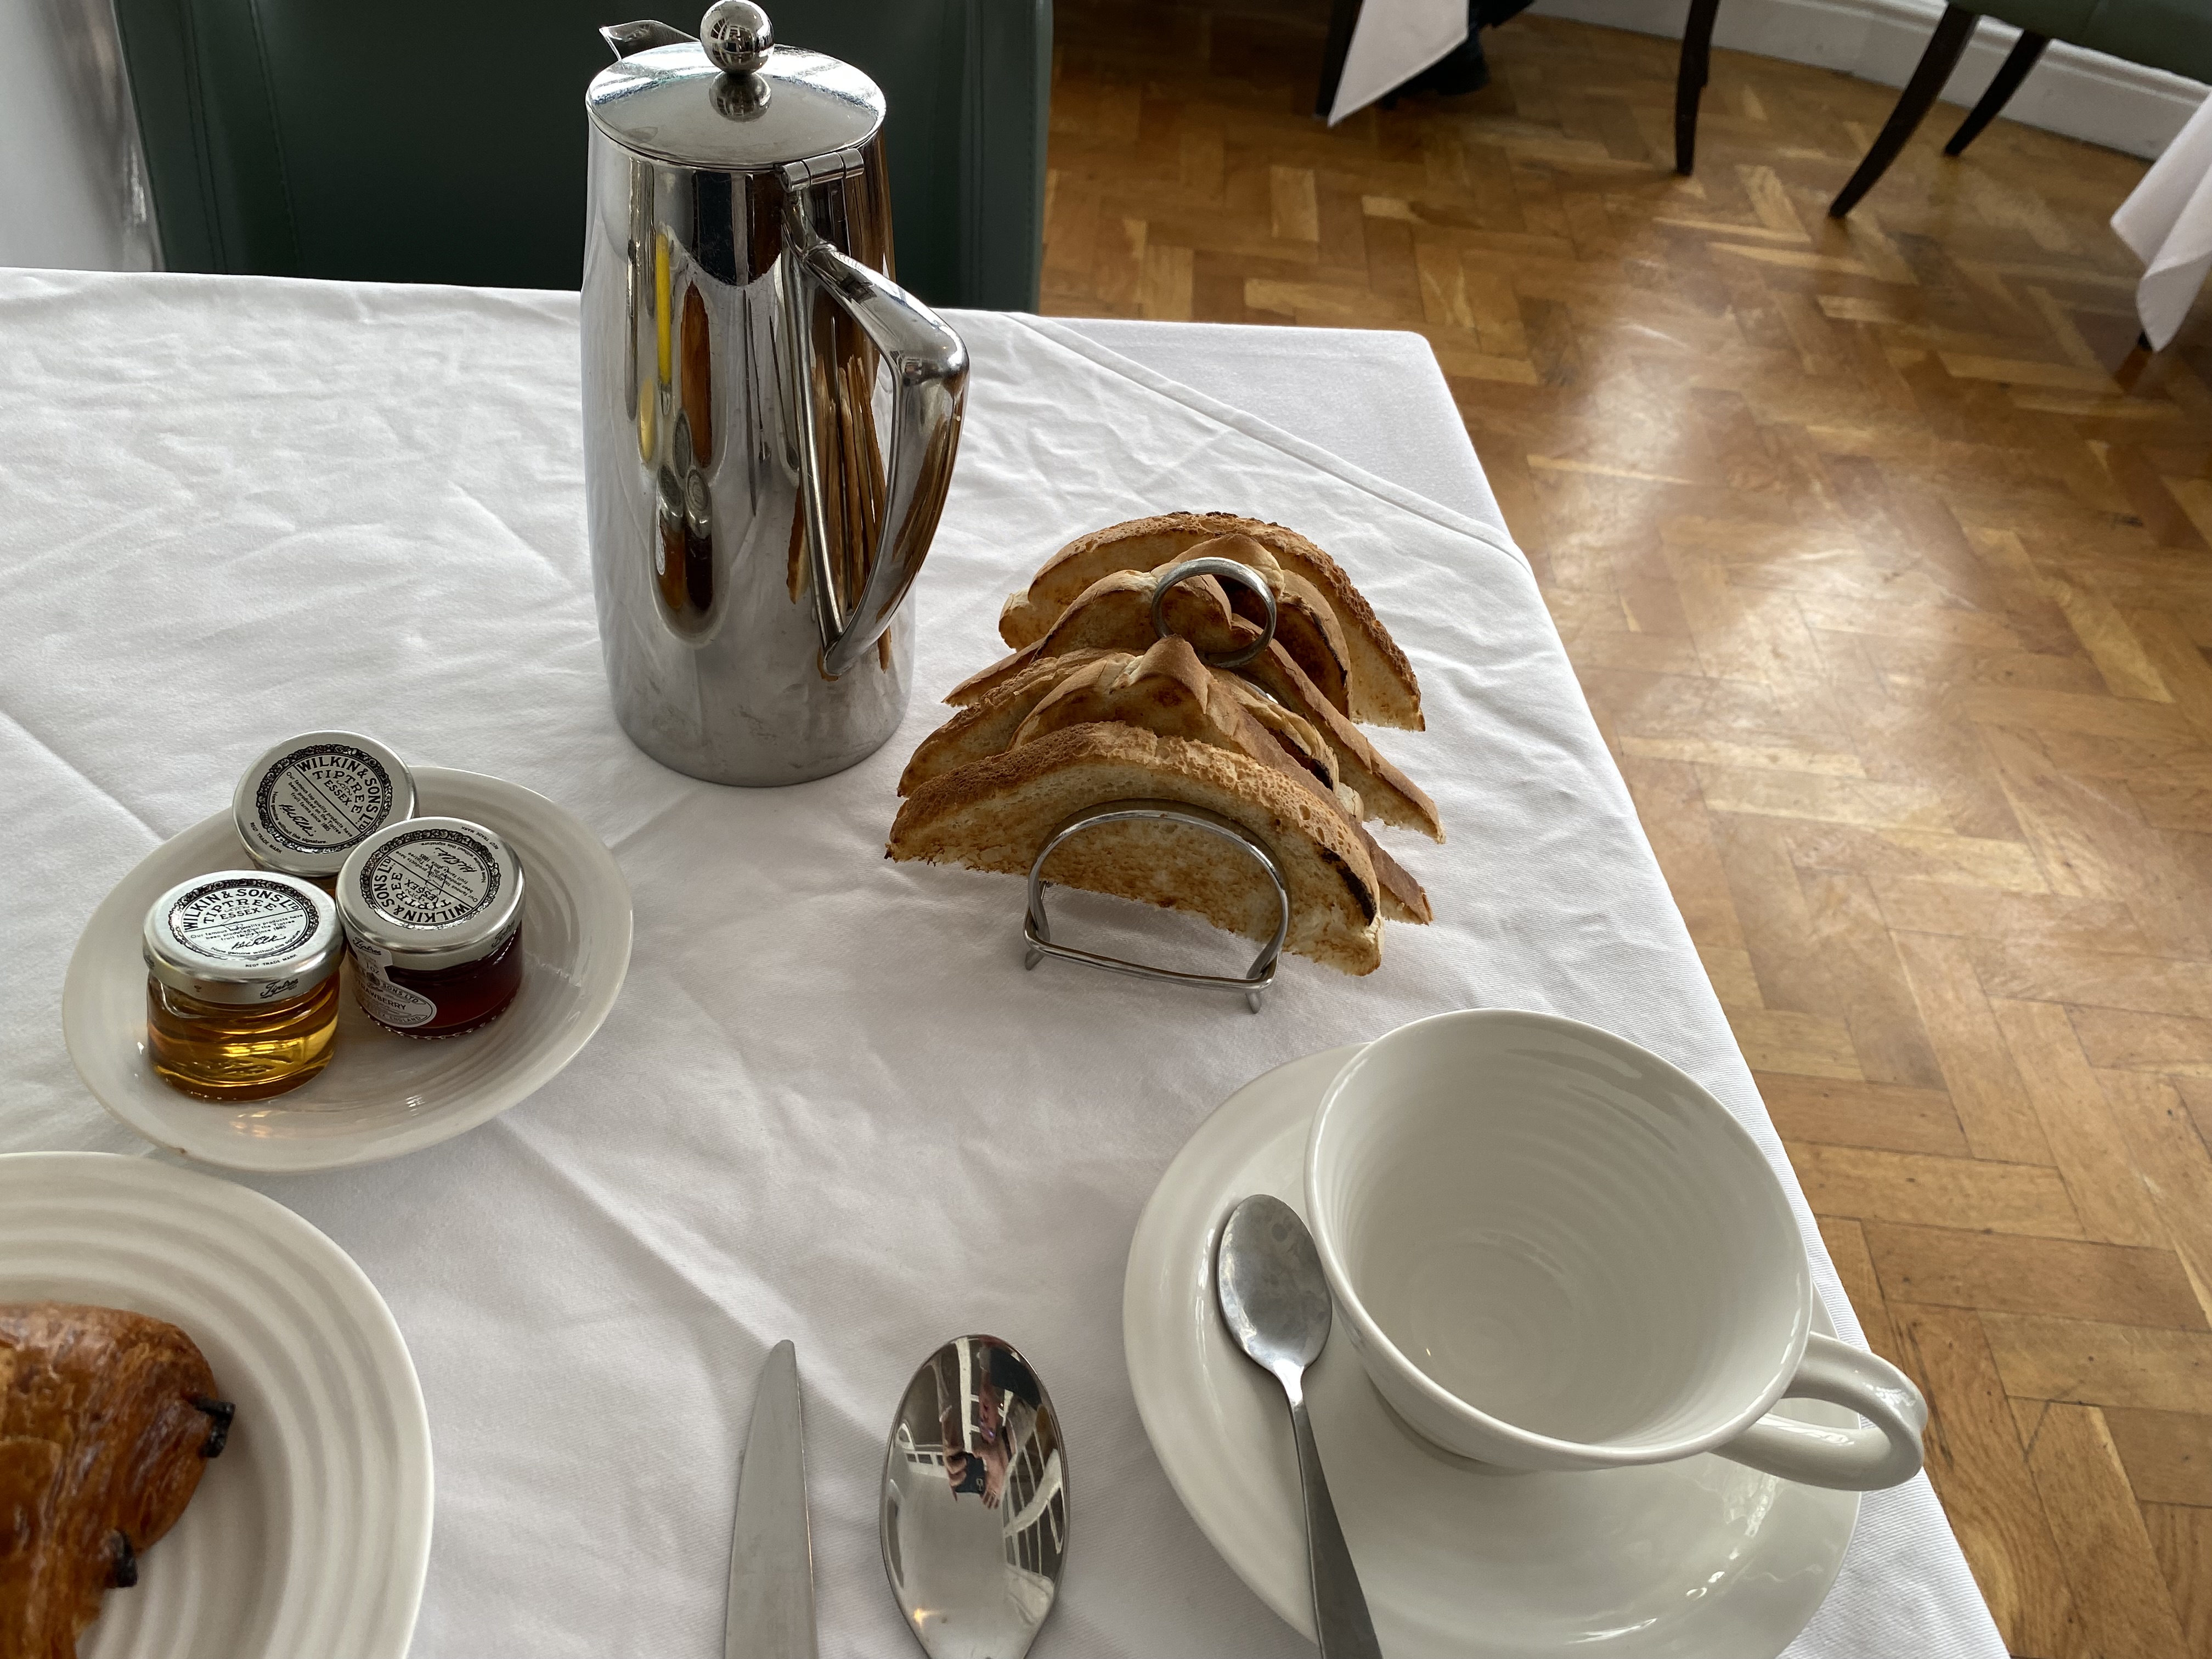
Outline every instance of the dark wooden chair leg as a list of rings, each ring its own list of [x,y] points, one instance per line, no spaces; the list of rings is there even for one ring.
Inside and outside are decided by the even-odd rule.
[[[1979,19],[1978,15],[1957,4],[1948,5],[1922,58],[1885,125],[1855,173],[1829,207],[1830,217],[1844,217],[1881,177],[1907,143],[1953,71]]]
[[[1674,121],[1675,169],[1680,175],[1689,176],[1693,169],[1697,125],[1700,97],[1709,76],[1711,43],[1719,0],[1692,0],[1679,58]]]
[[[1998,114],[2032,70],[2050,41],[2050,37],[2023,31],[1984,93],[1945,146],[1943,154],[1953,158],[1960,155]]]
[[[1324,121],[1328,118],[1337,94],[1352,35],[1361,9],[1361,0],[1334,0],[1324,50],[1315,113]]]

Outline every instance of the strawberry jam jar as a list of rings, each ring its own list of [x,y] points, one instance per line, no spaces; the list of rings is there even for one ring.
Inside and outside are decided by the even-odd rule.
[[[521,927],[524,872],[513,848],[492,830],[462,819],[427,816],[395,823],[370,835],[352,851],[338,876],[336,902],[354,962],[356,1000],[371,1020],[397,1034],[422,1038],[456,1036],[487,1025],[507,1009],[521,988],[524,967]]]

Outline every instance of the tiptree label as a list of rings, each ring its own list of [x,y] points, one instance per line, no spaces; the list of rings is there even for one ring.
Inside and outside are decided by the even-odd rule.
[[[375,757],[349,744],[312,744],[289,753],[265,774],[256,790],[255,810],[261,828],[276,843],[301,852],[324,853],[353,846],[388,820],[396,795],[391,775]]]
[[[353,946],[356,967],[356,997],[365,1012],[385,1025],[404,1030],[419,1026],[436,1017],[437,1006],[432,1000],[409,988],[394,984],[386,973],[392,959],[388,953],[371,943],[356,941]]]
[[[441,928],[467,920],[489,908],[498,896],[502,881],[499,865],[490,848],[477,838],[453,829],[433,827],[407,832],[383,843],[370,855],[360,878],[365,898],[376,911],[403,926],[422,929]]]
[[[210,882],[188,891],[171,908],[168,929],[180,944],[210,961],[230,964],[248,964],[283,960],[299,952],[313,937],[318,922],[313,905],[299,894],[275,883],[247,877]]]

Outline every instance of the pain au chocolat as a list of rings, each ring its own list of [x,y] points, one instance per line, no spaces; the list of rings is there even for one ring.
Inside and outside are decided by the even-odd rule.
[[[75,1659],[79,1636],[98,1617],[105,1591],[137,1583],[138,1556],[169,1532],[192,1498],[207,1462],[222,1451],[233,1415],[202,1352],[185,1332],[160,1320],[118,1309],[41,1302],[0,1304],[0,1654],[9,1659]]]

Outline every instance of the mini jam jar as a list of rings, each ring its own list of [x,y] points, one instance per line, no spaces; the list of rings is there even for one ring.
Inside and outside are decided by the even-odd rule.
[[[143,949],[148,969],[149,1050],[157,1076],[189,1096],[216,1101],[256,1101],[297,1088],[320,1072],[331,1057],[337,1020],[339,972],[345,946],[334,902],[321,889],[292,876],[258,871],[229,871],[197,877],[170,890],[154,904],[144,923]]]
[[[487,1024],[508,1008],[521,986],[524,958],[520,936],[524,872],[514,849],[494,831],[460,818],[428,817],[392,823],[368,836],[349,856],[337,880],[337,907],[356,963],[356,999],[372,1020],[401,1035],[427,1038],[458,1036]]]
[[[413,815],[416,797],[410,772],[391,750],[371,738],[344,732],[313,732],[290,738],[271,747],[245,772],[234,793],[234,821],[250,856],[259,867],[309,879],[329,890],[349,853],[369,834]]]

